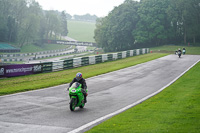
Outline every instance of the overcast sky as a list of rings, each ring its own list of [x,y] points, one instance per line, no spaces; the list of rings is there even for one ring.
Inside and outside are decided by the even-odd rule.
[[[44,10],[52,10],[50,9],[62,11],[64,10],[72,16],[76,14],[77,15],[84,15],[87,13],[91,14],[92,15],[97,15],[98,17],[102,17],[107,16],[109,12],[113,10],[115,6],[118,6],[124,2],[126,0],[35,0],[41,5]]]

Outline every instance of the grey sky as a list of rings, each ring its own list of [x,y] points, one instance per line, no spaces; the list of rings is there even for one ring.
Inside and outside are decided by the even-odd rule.
[[[115,6],[118,6],[124,2],[126,0],[35,0],[41,5],[43,9],[48,10],[52,9],[55,10],[63,11],[64,10],[71,15],[75,15],[73,14],[79,15],[83,15],[87,13],[88,13],[92,15],[96,15],[99,17],[107,16],[110,11],[112,11]]]

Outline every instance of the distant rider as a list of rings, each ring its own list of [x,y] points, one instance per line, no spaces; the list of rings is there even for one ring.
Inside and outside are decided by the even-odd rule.
[[[181,55],[182,53],[182,52],[180,48],[178,50],[178,54],[180,52]]]
[[[76,74],[76,76],[69,85],[69,86],[68,90],[74,82],[78,82],[78,83],[82,84],[82,92],[84,96],[84,100],[86,104],[87,100],[86,98],[87,94],[86,91],[87,87],[86,82],[84,78],[82,78],[82,72],[81,74],[80,72]]]
[[[186,53],[186,49],[184,47],[182,51],[183,53],[184,56]]]

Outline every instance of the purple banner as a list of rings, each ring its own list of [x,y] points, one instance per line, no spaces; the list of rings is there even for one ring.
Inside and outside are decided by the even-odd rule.
[[[42,71],[42,69],[43,65],[41,64],[20,64],[18,65],[14,65],[0,66],[0,77],[13,77],[17,76],[28,75],[32,74],[41,73]]]

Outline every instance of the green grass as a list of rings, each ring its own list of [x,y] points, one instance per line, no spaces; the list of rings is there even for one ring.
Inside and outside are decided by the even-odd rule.
[[[44,51],[54,50],[67,48],[70,46],[68,45],[53,44],[45,44],[41,47],[34,45],[29,44],[31,45],[26,45],[21,48],[21,53],[37,52]]]
[[[97,48],[95,47],[89,47],[91,46],[87,47],[87,50],[95,50]]]
[[[94,38],[95,23],[89,22],[77,21],[69,20],[68,23],[68,28],[69,32],[68,36],[76,40],[86,42],[95,42],[93,36]]]
[[[200,62],[196,65],[173,84],[167,88],[157,95],[134,107],[120,114],[115,116],[112,118],[93,128],[86,133],[127,133],[133,132],[140,133],[163,133],[167,132],[172,133],[199,133],[200,131],[200,73]]]
[[[21,48],[21,52],[18,53],[28,53],[37,52],[46,51],[53,50],[64,49],[70,47],[69,45],[55,44],[44,44],[42,47],[34,45],[35,44],[28,44],[30,45],[26,45]],[[16,44],[12,44],[12,45],[17,47]],[[4,53],[0,53],[1,54],[6,54]]]
[[[0,95],[13,94],[11,93],[21,92],[38,89],[44,88],[48,87],[67,83],[71,82],[71,81],[77,72],[82,72],[84,76],[84,78],[87,78],[105,73],[106,73],[124,68],[138,64],[152,60],[153,60],[164,56],[168,54],[154,53],[152,54],[148,54],[131,57],[114,61],[110,62],[108,62],[92,65],[77,68],[66,70],[55,72],[40,74],[39,74],[17,77],[2,79],[0,81]]]
[[[165,45],[163,46],[150,48],[151,51],[155,52],[159,52],[164,53],[162,52],[174,54],[175,51],[178,50],[179,47],[182,51],[183,48],[186,48],[186,54],[199,55],[200,55],[200,47],[188,46],[190,47],[186,46],[181,46],[169,45]]]

